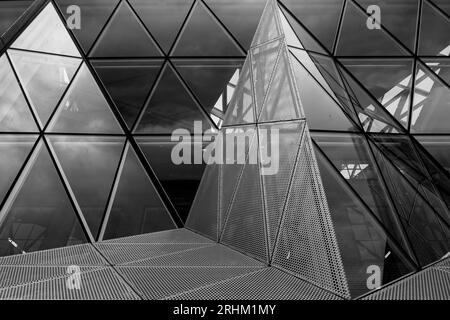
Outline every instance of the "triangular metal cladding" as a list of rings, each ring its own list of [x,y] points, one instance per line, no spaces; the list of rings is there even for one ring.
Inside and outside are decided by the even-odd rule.
[[[10,47],[13,48],[22,49],[32,51],[44,52],[69,56],[80,57],[80,53],[73,42],[63,22],[60,18],[53,5],[50,1],[46,6],[16,40]]]

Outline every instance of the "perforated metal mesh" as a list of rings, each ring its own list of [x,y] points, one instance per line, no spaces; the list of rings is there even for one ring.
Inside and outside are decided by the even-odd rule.
[[[100,242],[103,243],[165,243],[169,244],[170,243],[177,244],[175,243],[193,244],[197,243],[202,244],[209,243],[213,243],[212,241],[196,233],[191,231],[184,228],[179,228],[181,229],[176,229],[134,236],[114,239]]]
[[[148,259],[129,264],[129,265],[152,266],[179,266],[177,267],[188,266],[190,267],[197,266],[264,266],[264,264],[243,254],[219,244],[218,244],[196,249],[192,249],[181,252]]]
[[[173,299],[199,299],[218,300],[241,299],[265,299],[263,300],[280,299],[286,300],[293,299],[313,299],[311,300],[324,299],[331,300],[340,299],[338,296],[321,289],[303,280],[294,277],[286,273],[275,268],[265,268],[260,270],[223,281],[178,295],[170,298]]]
[[[349,297],[349,293],[342,263],[340,257],[329,212],[326,204],[326,200],[322,186],[318,183],[319,179],[317,165],[313,156],[308,133],[305,133],[298,156],[297,163],[282,222],[272,264],[307,279],[344,297]]]
[[[87,265],[98,266],[107,265],[106,261],[102,258],[90,244],[79,245],[42,251],[19,255],[9,256],[0,258],[0,265],[54,265],[58,266],[73,265]]]
[[[204,174],[193,203],[186,223],[186,227],[190,228],[216,241],[218,240],[219,199],[219,165],[215,164],[211,164],[206,167]]]
[[[58,300],[62,299],[67,300],[93,300],[112,299],[116,300],[131,299],[137,299],[139,298],[125,282],[110,268],[102,268],[93,271],[83,272],[80,274],[81,284],[80,289],[71,289],[68,285],[68,276],[65,276],[43,281],[1,289],[0,292],[0,299],[15,299],[28,300],[45,299]]]
[[[162,299],[213,283],[240,275],[252,272],[258,269],[254,267],[158,267],[120,266],[115,269],[124,276],[124,277],[141,295],[147,299]]]
[[[99,250],[111,264],[116,265],[128,263],[149,258],[182,251],[187,249],[203,247],[206,244],[133,244],[113,244],[97,243],[95,245]]]
[[[387,300],[385,299],[394,300],[450,300],[450,272],[445,271],[435,268],[428,268],[376,292],[364,298],[364,300]]]

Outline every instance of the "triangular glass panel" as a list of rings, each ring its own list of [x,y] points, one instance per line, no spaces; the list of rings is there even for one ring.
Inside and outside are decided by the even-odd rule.
[[[64,24],[58,15],[52,3],[48,3],[47,5],[16,40],[11,46],[13,48],[58,54],[79,57],[80,55],[67,30],[66,29]]]
[[[121,154],[124,147],[125,139],[121,138],[95,137],[83,137],[53,136],[49,138],[56,157],[60,164],[70,186],[73,191],[78,204],[85,219],[94,237],[98,234],[99,228],[104,214],[108,199],[112,186],[114,177],[118,167]]]
[[[447,35],[450,33],[450,20],[446,16],[427,1],[423,1],[421,17],[421,21],[418,50],[418,55],[429,56],[436,56],[440,55],[449,56],[450,52],[450,42]]]
[[[12,64],[17,73],[19,79],[42,128],[45,126],[56,107],[67,87],[71,82],[73,77],[82,60],[75,58],[63,57],[52,55],[29,52],[14,50],[8,50],[8,54],[11,58]]]
[[[304,121],[302,122],[294,122],[270,124],[264,124],[259,126],[259,135],[261,159],[261,170],[263,182],[265,206],[268,228],[269,250],[273,251],[284,206],[292,176],[297,155],[305,125]],[[272,139],[274,134],[278,134],[278,141]],[[278,157],[278,162],[274,162],[274,156]]]
[[[87,66],[83,64],[66,94],[64,98],[61,102],[55,114],[51,120],[48,129],[51,132],[64,133],[103,133],[118,134],[122,133],[118,123],[101,91],[91,74]]]
[[[419,62],[417,62],[417,66],[414,97],[411,119],[411,132],[416,133],[450,133],[450,129],[448,125],[450,118],[450,114],[448,111],[450,107],[450,90],[434,73],[429,71],[426,67]]]
[[[244,1],[238,0],[206,0],[206,3],[224,24],[233,34],[244,48],[245,50],[249,50],[251,42],[256,30],[265,5],[265,1],[259,0],[248,0]]]
[[[381,105],[406,128],[408,127],[409,116],[409,112],[411,101],[412,72],[413,64],[411,60],[400,59],[390,60],[341,60],[347,70],[351,72],[374,97],[377,98]]]
[[[35,132],[38,130],[30,109],[23,94],[8,60],[7,56],[4,53],[0,58],[0,132]]]
[[[120,176],[117,178],[114,196],[112,200],[111,209],[105,232],[103,239],[108,239],[172,229],[176,227],[169,213],[165,207],[150,179],[131,146],[128,144],[126,153],[124,157],[124,162],[121,166]]]
[[[147,60],[139,60],[101,61],[95,60],[93,65],[102,82],[110,95],[120,113],[128,126],[131,129],[138,116],[153,85],[161,68],[162,61]]]
[[[169,0],[159,1],[137,0],[131,0],[130,3],[142,20],[148,29],[156,39],[165,52],[168,53],[182,24],[192,5],[193,0]]]
[[[202,2],[196,2],[195,6],[182,31],[172,52],[172,56],[244,56],[242,51],[227,32],[204,6]]]
[[[236,74],[242,67],[242,61],[214,60],[209,61],[201,60],[184,60],[182,61],[174,61],[175,64],[182,77],[201,103],[204,109],[210,114],[214,107],[219,111],[226,112],[222,107],[230,101],[234,91]],[[221,103],[224,99],[225,103]]]
[[[137,126],[136,133],[171,134],[174,129],[185,129],[194,132],[194,121],[200,121],[202,124],[203,132],[211,128],[211,124],[207,117],[191,96],[170,65],[166,64],[161,76],[158,81],[150,99],[145,108],[144,113]]]
[[[317,52],[323,54],[327,54],[318,42],[296,21],[294,17],[287,12],[284,8],[281,8],[282,12],[280,11],[279,15],[281,19],[282,28],[286,39],[287,45],[311,51]]]
[[[267,42],[281,36],[281,31],[276,18],[278,11],[276,11],[275,5],[273,1],[267,1],[257,29],[253,38],[252,42],[251,47],[254,47],[265,42]]]
[[[147,137],[137,138],[138,143],[146,158],[169,197],[183,221],[185,221],[199,185],[205,167],[203,159],[195,159],[193,154],[197,151],[203,155],[203,144],[201,141],[197,141],[189,136],[182,137],[184,146],[190,150],[193,149],[194,153],[190,152],[190,156],[184,153],[185,149],[183,149],[183,160],[186,156],[185,162],[178,164],[174,164],[172,153],[175,147],[180,146],[180,141],[172,141],[170,137],[161,137]]]
[[[423,58],[421,59],[426,65],[432,71],[444,81],[449,87],[450,85],[450,59],[446,57],[447,58]]]
[[[364,90],[347,72],[342,69],[339,69],[342,71],[344,80],[348,91],[351,97],[351,99],[363,128],[367,132],[373,132],[394,133],[403,132],[406,130],[395,122],[394,118],[374,99],[368,94]]]
[[[283,0],[283,4],[297,17],[299,21],[303,23],[305,27],[313,33],[329,51],[333,51],[333,45],[337,31],[344,0],[329,0],[325,1],[309,0]]]
[[[380,226],[359,199],[348,186],[344,177],[338,173],[320,152],[316,150],[316,154],[320,173],[333,223],[347,280],[352,298],[368,292],[367,281],[367,266],[374,265],[380,267],[381,275],[380,283],[384,284],[415,270],[411,263],[414,259],[405,252],[404,248],[394,245],[389,235],[386,231],[386,226]],[[403,257],[409,257],[408,262],[407,260]]]
[[[85,53],[88,53],[92,45],[110,16],[118,4],[119,0],[94,0],[96,1],[88,0],[54,0],[67,21],[73,23],[74,27],[71,30],[83,49]],[[73,9],[73,5],[79,6],[81,15],[80,25],[76,25],[76,21],[72,21],[77,9]]]
[[[257,115],[259,115],[261,111],[267,92],[269,84],[273,76],[273,75],[281,47],[281,40],[276,40],[274,41],[251,49],[252,78],[254,85],[256,104]]]
[[[371,29],[367,27],[368,15],[358,8],[352,1],[348,1],[346,5],[339,37],[336,50],[336,54],[340,56],[381,56],[385,55],[392,56],[400,56],[407,55],[407,53],[384,29]]]
[[[395,0],[391,1],[379,0],[356,0],[363,8],[365,10],[371,12],[370,6],[375,5],[380,8],[381,16],[381,25],[386,28],[406,46],[413,51],[414,47],[415,37],[417,25],[417,17],[420,0]]]
[[[30,5],[34,1],[30,0],[26,1],[0,1],[0,36],[2,36],[16,21],[26,10]]]
[[[221,242],[260,260],[268,263],[268,254],[266,230],[261,184],[261,180],[259,167],[258,146],[257,140],[253,139],[249,151],[249,157],[245,164],[228,213],[221,238]],[[251,162],[250,158],[254,159]]]
[[[22,175],[20,183],[16,184],[8,204],[3,208],[1,214],[2,220],[0,232],[1,245],[0,250],[0,255],[9,255],[23,251],[28,252],[55,248],[87,242],[76,213],[66,192],[47,149],[41,141],[33,155],[25,171]],[[12,240],[19,246],[16,250],[8,239]]]
[[[450,136],[446,135],[429,135],[419,136],[415,135],[414,137],[420,144],[422,146],[427,150],[434,159],[436,161],[440,164],[442,168],[446,170],[449,175],[450,173],[450,155],[447,150],[450,150]]]
[[[93,47],[90,56],[95,57],[147,57],[162,56],[156,45],[126,1],[122,1],[113,16]]]
[[[13,135],[0,135],[0,176],[2,177],[0,180],[0,204],[4,198],[16,177],[20,169],[24,164],[31,150],[37,139],[37,136],[19,135],[11,136]]]
[[[336,101],[329,95],[300,63],[295,57],[291,57],[291,63],[296,80],[298,92],[299,92],[301,105],[305,114],[308,126],[311,130],[326,130],[349,131],[359,131],[359,130],[342,110]]]

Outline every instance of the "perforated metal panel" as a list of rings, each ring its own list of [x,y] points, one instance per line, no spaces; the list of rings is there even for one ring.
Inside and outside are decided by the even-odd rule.
[[[214,242],[196,233],[191,231],[184,228],[179,228],[181,229],[176,229],[145,234],[128,237],[114,239],[100,242],[103,243],[161,243],[174,244],[178,243],[189,244],[193,244],[197,243],[201,244],[210,243]]]
[[[428,268],[389,286],[374,293],[364,298],[364,300],[445,300],[450,300],[450,272],[445,271],[435,268]]]
[[[137,299],[139,298],[125,282],[110,268],[103,268],[93,271],[83,272],[80,276],[81,284],[80,289],[71,289],[68,285],[68,276],[65,276],[52,279],[23,285],[15,286],[0,290],[0,299],[15,299],[28,300],[45,299],[58,300],[62,299],[67,300],[93,300],[112,299],[116,300],[131,299]]]
[[[72,246],[61,248],[30,253],[26,254],[10,256],[0,258],[0,265],[53,265],[57,266],[76,265],[82,266],[83,265],[101,266],[107,264],[106,262],[90,244],[84,244],[82,245]]]
[[[180,267],[185,266],[191,267],[196,266],[256,266],[263,267],[264,264],[241,253],[219,244],[218,244],[196,249],[192,249],[177,253],[165,255],[160,257],[143,260],[129,264],[129,265],[152,266],[176,266]]]
[[[291,188],[289,194],[273,258],[272,264],[307,279],[320,286],[338,294],[343,297],[350,297],[342,264],[339,253],[337,242],[334,236],[334,232],[323,189],[321,185],[316,162],[311,150],[309,134],[305,132],[299,154]]]
[[[247,274],[238,276],[230,279],[195,290],[171,297],[171,299],[197,299],[220,300],[239,299],[264,300],[280,299],[287,300],[291,299],[298,300],[311,299],[315,300],[320,299],[335,300],[340,298],[333,294],[292,276],[275,268],[266,268]]]
[[[258,269],[254,267],[157,267],[121,266],[116,268],[124,277],[141,295],[147,299],[162,299],[191,290],[226,279],[252,272]]]

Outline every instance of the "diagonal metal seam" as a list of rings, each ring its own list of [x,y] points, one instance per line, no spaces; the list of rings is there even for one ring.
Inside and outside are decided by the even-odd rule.
[[[339,42],[342,29],[343,20],[345,12],[347,8],[347,0],[343,0],[342,5],[339,16],[338,23],[334,39],[332,46],[332,52],[329,52],[327,47],[326,49],[330,54],[331,55],[335,55],[337,50],[337,46]]]

